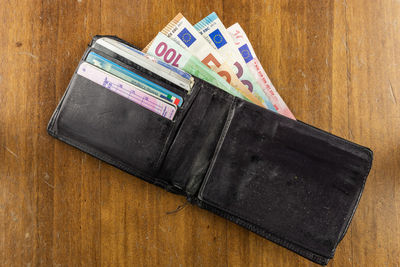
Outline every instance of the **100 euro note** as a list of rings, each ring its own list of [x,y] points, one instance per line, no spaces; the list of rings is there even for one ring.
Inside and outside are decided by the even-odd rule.
[[[227,30],[233,39],[234,43],[238,50],[241,54],[248,67],[265,93],[271,101],[278,113],[292,119],[296,119],[292,113],[279,94],[276,90],[263,68],[253,49],[253,48],[244,31],[238,23],[236,23],[228,28]]]
[[[210,45],[220,53],[229,64],[236,67],[236,74],[242,83],[248,87],[249,91],[261,101],[264,105],[266,107],[271,110],[276,111],[273,105],[253,76],[253,75],[248,68],[240,53],[234,44],[232,38],[221,21],[215,13],[215,11],[193,26],[207,41]]]
[[[242,95],[236,90],[232,87],[220,76],[202,63],[202,62],[172,40],[167,37],[162,33],[158,33],[158,34],[153,40],[143,51],[163,61],[181,69],[197,77],[206,81],[235,96],[242,98]]]
[[[212,48],[210,44],[205,40],[183,16],[180,12],[169,24],[167,24],[161,32],[199,59],[202,63],[214,71],[222,77],[246,99],[253,103],[264,107],[263,103],[250,93],[246,86],[240,81],[234,73],[233,69],[216,50]]]

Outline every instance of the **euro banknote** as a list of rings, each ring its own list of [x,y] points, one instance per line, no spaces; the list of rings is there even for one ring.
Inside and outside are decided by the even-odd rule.
[[[240,53],[234,44],[232,38],[215,12],[214,12],[209,15],[194,25],[194,28],[207,40],[210,45],[220,53],[229,64],[236,67],[236,74],[242,83],[246,85],[251,93],[255,96],[270,110],[276,111],[274,107],[253,76],[253,75],[248,68]]]
[[[206,66],[197,58],[162,33],[158,33],[158,34],[153,40],[143,51],[163,61],[181,69],[220,88],[221,89],[235,96],[243,98],[241,94],[227,83],[223,78]]]
[[[278,113],[290,118],[295,119],[294,115],[292,113],[279,94],[276,90],[262,66],[254,51],[254,50],[247,36],[241,26],[237,23],[228,28],[227,30],[233,39],[236,47],[241,54],[248,67],[265,93],[271,101]]]
[[[210,68],[223,78],[242,95],[248,100],[260,106],[264,106],[262,102],[249,92],[247,88],[236,76],[233,69],[216,50],[212,48],[210,44],[200,35],[180,12],[171,22],[167,24],[161,32],[174,41],[200,60],[204,64]]]

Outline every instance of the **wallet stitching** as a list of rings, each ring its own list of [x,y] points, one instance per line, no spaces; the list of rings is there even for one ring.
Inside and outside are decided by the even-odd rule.
[[[307,250],[311,253],[316,253],[314,254],[321,255],[317,253],[305,248],[305,245],[297,244],[297,242],[286,240],[288,239],[279,237],[275,234],[268,232],[265,228],[261,226],[256,223],[251,222],[245,222],[251,226],[253,225],[264,230],[260,230],[263,232],[267,233],[267,235],[271,235],[280,240],[280,242],[283,242],[294,245]],[[357,195],[358,195],[358,197],[353,209],[352,208],[353,211],[351,217],[347,216],[346,219],[349,222],[345,225],[347,225],[346,230],[350,224],[352,218],[358,205],[359,200],[361,199],[361,195],[363,191],[364,186],[372,164],[372,161],[369,161],[369,167],[366,172],[362,179],[363,179],[363,183],[362,187]],[[241,216],[240,216],[235,212],[227,208],[220,207],[219,204],[213,201],[201,199],[201,201],[207,203],[212,206],[215,206],[215,208],[227,213],[229,217],[230,216],[234,216],[233,218],[237,217],[239,219],[244,221],[248,221]],[[330,256],[328,257],[332,258],[336,249],[337,246],[341,239],[339,237],[339,239],[335,244],[334,248]],[[260,231],[259,231],[253,231],[259,234]],[[323,257],[327,257],[328,256],[324,256],[320,255]],[[252,228],[248,227],[246,227],[250,229]],[[207,180],[208,182],[208,178],[207,176]],[[345,232],[344,234],[341,236],[344,236]]]
[[[307,250],[311,253],[319,254],[305,248],[306,247],[305,245],[297,244],[297,242],[291,241],[290,242],[287,238],[283,238],[279,237],[275,234],[268,232],[265,228],[261,226],[256,223],[251,222],[245,222],[247,223],[251,226],[253,225],[261,229],[263,229],[262,232],[264,232],[275,237],[281,241],[279,242],[285,242],[289,244],[292,244]],[[240,216],[235,212],[227,208],[220,207],[220,205],[214,201],[202,199],[200,200],[212,206],[215,206],[215,208],[225,212],[230,216],[234,216],[233,218],[237,217],[238,219],[242,220],[247,221],[244,217]],[[353,209],[352,215],[349,219],[349,216],[346,216],[346,220],[348,220],[346,231],[350,223],[353,216],[358,205],[358,203],[361,197],[366,180],[366,176],[367,177],[369,173],[369,169],[368,169],[362,179],[363,179],[363,185],[358,194],[357,193],[358,197]],[[341,239],[339,237],[339,241],[335,243],[334,249],[329,257],[332,258],[336,249],[337,246]],[[260,231],[253,231],[259,234]],[[369,166],[371,166],[372,164],[371,160]],[[209,177],[207,177],[207,183]],[[250,229],[252,228],[246,227]],[[326,256],[321,256],[324,257]]]
[[[290,241],[286,238],[280,237],[277,235],[270,232],[263,227],[259,225],[256,223],[250,222],[246,219],[244,219],[244,217],[238,215],[234,212],[229,209],[220,207],[219,206],[218,204],[212,201],[208,200],[201,200],[204,202],[212,206],[215,206],[216,209],[221,210],[221,214],[224,214],[224,212],[230,217],[234,220],[236,218],[244,222],[242,223],[244,224],[242,225],[258,234],[262,235],[263,236],[268,236],[279,241],[279,244],[283,244],[290,249],[297,251],[295,248],[303,249],[308,251],[306,252],[310,253],[320,255],[320,254],[313,252],[305,247],[305,246],[293,241]],[[324,257],[328,258],[328,256],[322,256],[320,257]],[[293,246],[295,247],[294,249]]]
[[[347,232],[348,229],[353,218],[360,201],[362,193],[365,187],[366,181],[372,167],[372,162],[373,158],[371,154],[369,154],[369,163],[365,173],[364,177],[362,178],[363,182],[359,192],[358,197],[355,203],[350,215],[347,216],[348,222],[346,226],[338,240],[335,245],[333,252],[335,252],[336,248],[339,243],[344,237]]]
[[[230,214],[223,209],[214,207],[212,201],[205,201],[200,204],[203,204],[205,208],[210,210],[218,215],[227,219],[250,230],[257,234],[266,238],[269,240],[285,247],[320,264],[326,264],[327,260],[333,257],[326,257],[312,251],[306,248],[291,241],[278,237],[278,236],[267,231],[262,227],[254,223],[247,222],[249,221],[233,214]]]

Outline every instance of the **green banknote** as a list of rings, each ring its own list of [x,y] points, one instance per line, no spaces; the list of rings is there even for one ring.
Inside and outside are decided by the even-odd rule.
[[[164,34],[175,42],[215,72],[222,77],[235,89],[249,101],[260,106],[264,106],[262,102],[248,90],[247,86],[241,82],[234,72],[234,66],[229,65],[216,49],[215,49],[203,38],[183,15],[179,13],[176,17],[169,22],[160,32]]]
[[[177,67],[195,76],[208,82],[233,95],[248,100],[243,96],[229,84],[227,83],[225,79],[220,76],[201,62],[201,61],[183,48],[178,44],[163,34],[159,33],[150,44],[146,46],[143,52],[147,53],[175,67]]]

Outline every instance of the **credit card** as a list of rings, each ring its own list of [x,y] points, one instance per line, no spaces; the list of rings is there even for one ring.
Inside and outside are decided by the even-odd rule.
[[[115,40],[105,37],[99,39],[94,43],[93,47],[100,46],[109,50],[117,54],[154,73],[162,77],[180,87],[188,91],[190,91],[194,83],[193,77],[189,74],[181,70],[156,59],[144,53],[119,42]]]
[[[126,81],[141,88],[146,91],[155,95],[165,100],[178,106],[181,106],[183,102],[183,98],[180,96],[168,90],[163,87],[158,85],[135,73],[115,63],[101,56],[94,52],[90,52],[86,59],[86,61]]]
[[[123,80],[113,75],[102,70],[101,69],[86,62],[83,62],[79,67],[77,73],[82,76],[124,97],[147,109],[152,111],[168,119],[172,120],[176,112],[177,108],[175,105],[171,104],[160,98],[144,91],[138,87]]]

